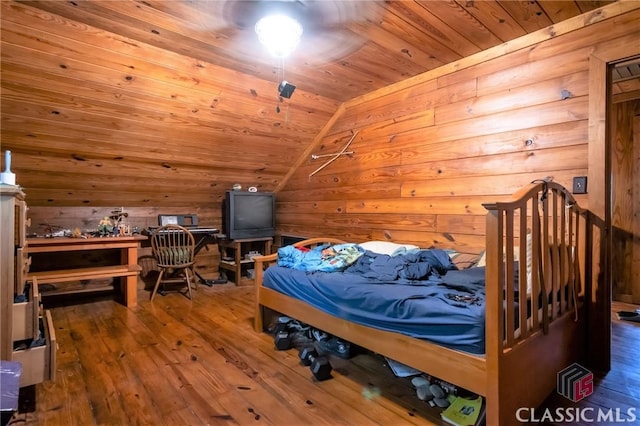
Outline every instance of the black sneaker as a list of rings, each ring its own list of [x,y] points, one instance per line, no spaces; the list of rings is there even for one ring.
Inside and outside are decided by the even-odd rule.
[[[299,321],[294,319],[287,323],[287,327],[289,331],[303,333],[308,333],[310,329],[310,326]]]
[[[350,358],[351,352],[351,344],[348,342],[339,339],[335,337],[330,337],[330,338],[323,340],[318,341],[315,343],[317,347],[319,352],[332,354],[341,358],[346,359]]]
[[[323,341],[328,339],[329,337],[330,336],[326,333],[320,330],[314,328],[311,330],[311,334],[313,338],[317,341]]]
[[[269,333],[276,335],[282,331],[287,331],[289,324],[292,320],[288,317],[284,316],[279,316],[274,322],[270,323],[267,329]]]

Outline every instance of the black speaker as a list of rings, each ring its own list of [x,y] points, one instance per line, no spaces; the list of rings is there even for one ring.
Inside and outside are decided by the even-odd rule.
[[[296,87],[286,81],[282,81],[278,86],[278,90],[279,96],[286,98],[290,98],[294,91]]]

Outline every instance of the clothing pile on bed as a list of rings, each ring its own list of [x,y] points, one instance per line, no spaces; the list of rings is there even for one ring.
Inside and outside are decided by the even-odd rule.
[[[310,249],[302,247],[286,246],[278,249],[278,266],[309,272],[332,272],[341,271],[360,274],[365,277],[389,281],[393,280],[399,283],[407,283],[420,280],[427,280],[445,275],[447,271],[456,269],[446,252],[442,250],[424,250],[414,249],[389,255],[366,250],[357,244],[347,243],[335,245],[321,246]]]
[[[406,248],[389,253],[379,253],[368,249],[365,244],[343,244],[322,246],[311,249],[302,249],[292,246],[286,246],[278,249],[278,265],[267,268],[264,275],[264,286],[304,301],[325,312],[357,323],[433,341],[446,346],[474,353],[484,353],[484,267],[458,271],[446,251],[438,249],[423,250],[416,248]]]
[[[287,246],[281,247],[278,251],[278,265],[283,267],[310,272],[328,272],[341,271],[353,263],[364,253],[364,249],[356,244],[345,243],[345,244],[330,245],[318,246],[312,249],[304,247]]]

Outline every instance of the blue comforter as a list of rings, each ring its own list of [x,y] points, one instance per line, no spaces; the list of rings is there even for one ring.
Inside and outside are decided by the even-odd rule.
[[[418,253],[406,253],[408,257],[377,255],[367,251],[349,267],[339,272],[309,272],[278,266],[269,267],[264,274],[264,286],[304,301],[327,313],[356,323],[432,341],[444,346],[477,354],[484,354],[484,268],[476,268],[460,271],[455,270],[446,253],[440,250],[423,250]]]

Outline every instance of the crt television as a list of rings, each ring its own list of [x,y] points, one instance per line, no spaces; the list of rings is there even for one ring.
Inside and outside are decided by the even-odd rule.
[[[223,231],[228,239],[244,239],[268,237],[273,237],[275,234],[275,194],[268,192],[256,192],[226,191],[225,198],[223,204]]]

